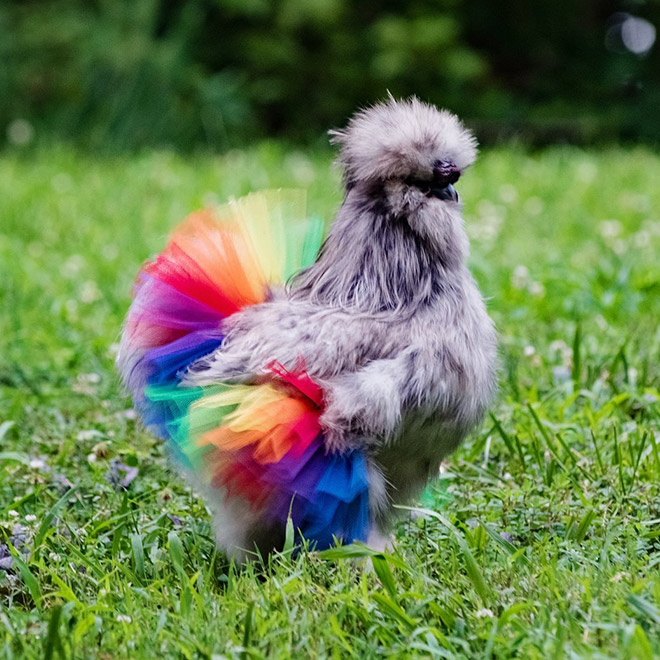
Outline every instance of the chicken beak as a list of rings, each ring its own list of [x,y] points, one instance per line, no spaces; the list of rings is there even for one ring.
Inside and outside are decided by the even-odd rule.
[[[447,201],[451,200],[455,202],[459,202],[459,197],[453,185],[449,184],[441,188],[437,188],[433,190],[433,194],[436,198]]]

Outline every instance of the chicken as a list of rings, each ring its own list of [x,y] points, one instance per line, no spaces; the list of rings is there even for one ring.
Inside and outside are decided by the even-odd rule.
[[[466,264],[469,246],[454,185],[476,156],[476,141],[455,116],[414,99],[399,101],[391,99],[357,113],[344,130],[332,131],[332,142],[338,146],[345,190],[344,200],[314,263],[297,274],[283,287],[273,288],[264,302],[247,306],[222,321],[222,339],[213,351],[193,361],[181,376],[181,388],[209,387],[219,383],[253,384],[262,382],[275,362],[293,372],[303,363],[307,374],[324,392],[320,420],[326,451],[341,455],[356,451],[364,455],[368,485],[369,527],[368,544],[384,546],[396,504],[408,504],[438,471],[440,463],[480,421],[496,390],[496,335],[483,300]],[[267,551],[281,543],[283,530],[266,522],[244,505],[201,485],[216,515],[215,528],[220,546],[229,549],[258,547]]]

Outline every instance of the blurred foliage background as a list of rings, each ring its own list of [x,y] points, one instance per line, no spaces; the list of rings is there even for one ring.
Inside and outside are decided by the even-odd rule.
[[[557,0],[551,2],[462,0],[6,0],[0,6],[0,141],[22,144],[53,138],[70,140],[93,149],[116,150],[153,146],[224,149],[266,136],[279,136],[295,142],[321,141],[326,128],[342,124],[356,107],[383,98],[388,89],[396,96],[414,94],[460,113],[486,143],[513,137],[536,144],[563,141],[582,144],[618,140],[659,142],[660,136],[660,49],[655,39],[660,22],[660,3],[656,0]]]

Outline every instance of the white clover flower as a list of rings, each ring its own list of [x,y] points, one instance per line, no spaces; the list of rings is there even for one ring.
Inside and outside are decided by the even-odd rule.
[[[660,236],[660,221],[656,220],[648,220],[644,222],[644,229],[654,236]]]
[[[612,239],[617,237],[621,235],[622,230],[622,226],[619,220],[605,220],[600,223],[600,230],[601,236],[605,239]]]
[[[533,196],[527,199],[524,206],[524,210],[528,215],[537,216],[543,212],[544,208],[544,204],[542,200],[538,197]]]
[[[592,161],[584,161],[579,164],[576,172],[577,178],[583,183],[590,183],[595,180],[598,170],[596,164]]]
[[[72,278],[76,276],[81,270],[85,265],[85,260],[83,256],[78,254],[74,254],[69,257],[64,263],[61,270],[63,275],[68,278]]]
[[[77,435],[77,439],[80,441],[86,441],[91,440],[95,438],[100,438],[104,437],[104,434],[97,430],[93,429],[88,429],[90,430],[86,430],[80,431]]]
[[[571,364],[572,360],[572,350],[564,341],[560,340],[555,340],[550,343],[549,348],[550,353],[559,353],[562,359],[562,363],[567,366]]]
[[[107,261],[114,261],[119,255],[119,249],[117,245],[113,243],[109,243],[104,245],[101,251],[103,258]]]
[[[605,318],[601,315],[599,314],[594,317],[595,321],[601,331],[603,331],[609,328],[609,324]]]
[[[512,273],[511,282],[512,287],[518,289],[522,289],[526,287],[529,280],[529,271],[527,267],[523,265],[519,265],[514,268]]]
[[[516,201],[518,196],[518,192],[516,187],[511,184],[504,184],[499,187],[499,195],[501,200],[506,203],[512,203]]]
[[[565,365],[560,365],[552,368],[553,377],[556,384],[568,383],[571,379],[571,370]]]
[[[545,288],[542,283],[534,281],[529,284],[528,289],[529,293],[534,296],[540,297],[545,294]]]
[[[298,185],[307,186],[311,184],[315,178],[315,172],[312,163],[304,153],[298,151],[290,153],[286,158],[285,161],[286,166],[291,172],[295,181]]]
[[[10,122],[6,131],[7,139],[9,143],[18,146],[24,146],[28,144],[33,140],[35,131],[31,123],[25,119],[17,118]]]
[[[53,176],[51,180],[51,184],[56,193],[65,193],[69,191],[74,187],[74,183],[70,175],[64,172],[61,172]]]
[[[619,256],[625,253],[627,249],[627,243],[622,239],[617,239],[612,242],[611,247],[614,252]]]
[[[80,298],[83,303],[88,304],[100,299],[102,295],[96,281],[88,280],[83,283],[80,289]]]

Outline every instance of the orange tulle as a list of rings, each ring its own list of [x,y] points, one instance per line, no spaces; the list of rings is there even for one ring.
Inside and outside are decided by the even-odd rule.
[[[211,282],[222,283],[222,292],[239,308],[264,301],[267,283],[255,254],[240,225],[235,221],[220,223],[211,211],[192,214],[172,236],[170,241],[184,253],[194,258],[199,268]]]
[[[258,401],[248,401],[226,417],[225,424],[202,435],[199,441],[200,446],[213,445],[218,451],[231,452],[252,445],[255,459],[262,463],[272,463],[280,461],[296,444],[296,451],[301,453],[318,433],[318,413],[310,402],[299,397],[291,396],[270,386],[263,386],[265,403]]]

